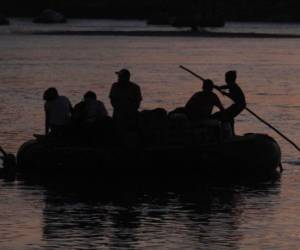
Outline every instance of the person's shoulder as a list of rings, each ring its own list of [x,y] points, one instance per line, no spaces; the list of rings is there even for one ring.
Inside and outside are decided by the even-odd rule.
[[[140,89],[140,86],[139,85],[135,83],[130,81],[129,84],[130,82],[131,87],[135,88],[136,89]]]
[[[244,93],[241,87],[240,87],[236,82],[233,86],[234,91],[238,92],[242,94],[244,94]]]
[[[95,102],[99,105],[104,106],[104,103],[102,101],[98,100]]]
[[[232,88],[237,89],[241,89],[241,88],[238,83],[235,83],[231,85]]]
[[[65,96],[62,95],[62,96],[57,97],[61,100],[70,102],[69,98]]]
[[[120,90],[120,86],[119,82],[114,82],[111,87],[111,92],[114,91],[118,90],[119,88]]]
[[[77,109],[82,107],[86,104],[82,101],[78,103],[74,106],[74,109]]]
[[[210,95],[215,98],[218,98],[218,95],[216,93],[212,92],[211,91]]]
[[[216,102],[220,102],[220,99],[216,93],[212,92],[211,94],[213,94],[211,96],[214,101]]]
[[[111,87],[111,89],[109,95],[111,97],[115,95],[120,91],[119,88],[120,90],[119,83],[118,82],[114,82]]]
[[[130,82],[131,87],[130,88],[131,92],[135,94],[137,96],[139,96],[139,98],[143,98],[140,96],[142,96],[141,89],[139,85],[133,82]]]
[[[190,97],[189,102],[199,100],[197,99],[201,98],[202,92],[200,91],[195,93]]]
[[[118,87],[119,86],[119,82],[115,82],[112,84],[112,88]]]
[[[195,92],[192,97],[193,98],[200,97],[206,94],[206,93],[202,91],[197,91],[199,92]]]

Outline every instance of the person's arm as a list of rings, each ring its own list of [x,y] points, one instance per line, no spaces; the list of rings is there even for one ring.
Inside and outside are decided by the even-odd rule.
[[[101,109],[101,115],[104,116],[108,116],[108,112],[104,104],[105,103],[99,102]]]
[[[223,86],[218,86],[214,85],[214,88],[218,90],[223,96],[227,96],[228,98],[232,99],[232,96],[230,92],[223,91],[226,89],[229,89],[229,87],[225,85]]]
[[[226,85],[219,86],[215,85],[214,84],[214,88],[220,92],[221,94],[230,98],[231,98],[230,93],[229,93],[223,90],[227,90],[230,88]]]
[[[115,90],[114,85],[113,85],[110,91],[109,97],[110,99],[111,104],[113,108],[116,108],[118,102],[115,94]]]
[[[49,122],[49,111],[47,105],[47,101],[44,105],[45,119],[45,135],[49,134],[50,127]]]
[[[7,154],[4,149],[0,146],[0,151],[3,155],[5,158],[7,155]],[[2,156],[1,158],[3,159]]]
[[[70,101],[68,100],[70,112],[71,116],[72,115],[74,111],[74,109]]]
[[[232,97],[230,93],[224,91],[220,91],[221,94],[228,97],[228,98],[232,99]]]
[[[138,110],[139,108],[142,100],[142,96],[140,87],[138,87],[137,89],[137,93],[136,104]]]
[[[229,89],[228,85],[224,85],[218,86],[219,85],[214,85],[214,88],[218,90],[219,91],[225,90]]]
[[[49,113],[46,109],[45,111],[45,135],[48,135],[49,133],[50,128],[49,123]]]
[[[224,107],[217,95],[216,94],[215,105],[218,109],[219,108],[220,111],[224,111]]]
[[[136,85],[132,90],[132,92],[130,98],[130,104],[132,109],[138,110],[140,106],[142,99],[141,91],[139,86]]]

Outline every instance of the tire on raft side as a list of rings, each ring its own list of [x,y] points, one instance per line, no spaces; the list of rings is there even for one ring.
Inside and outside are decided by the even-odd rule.
[[[36,169],[40,167],[41,161],[40,157],[44,152],[45,148],[44,147],[41,143],[34,139],[27,141],[21,145],[17,153],[17,161],[18,169],[22,171],[23,170],[32,170]]]
[[[268,135],[258,134],[248,134],[243,136],[237,136],[231,140],[218,143],[208,144],[190,147],[154,147],[151,151],[145,148],[127,151],[123,148],[116,149],[112,148],[108,148],[64,147],[53,144],[48,144],[42,143],[37,140],[31,140],[23,144],[20,148],[17,155],[18,166],[21,171],[39,172],[47,176],[52,173],[60,175],[74,176],[78,175],[82,177],[85,175],[92,176],[96,178],[113,179],[150,179],[153,183],[153,179],[161,179],[165,182],[170,179],[174,179],[174,182],[193,179],[198,182],[204,179],[218,179],[227,181],[233,179],[240,180],[255,177],[267,177],[277,172],[277,168],[281,162],[281,153],[280,148],[276,141]]]
[[[267,135],[263,134],[246,134],[246,135],[238,137],[232,142],[224,143],[221,148],[219,152],[223,161],[230,172],[235,175],[252,176],[269,176],[275,174],[277,170],[281,164],[281,151],[279,146],[277,142],[271,137]],[[230,164],[231,161],[234,164]]]

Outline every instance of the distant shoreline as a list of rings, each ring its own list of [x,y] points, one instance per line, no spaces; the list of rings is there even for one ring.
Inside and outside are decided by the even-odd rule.
[[[42,35],[65,35],[69,36],[73,35],[90,36],[144,36],[155,37],[153,36],[160,37],[196,37],[219,38],[217,37],[224,38],[294,38],[299,39],[300,35],[286,34],[279,34],[257,33],[248,33],[226,32],[218,32],[200,31],[196,32],[190,31],[35,31],[31,32],[20,32],[21,34]]]

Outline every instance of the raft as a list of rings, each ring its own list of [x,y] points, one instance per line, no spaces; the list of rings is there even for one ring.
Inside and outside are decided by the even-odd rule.
[[[36,174],[40,174],[48,177],[52,175],[60,176],[64,176],[69,179],[75,176],[89,180],[100,181],[128,182],[138,180],[142,182],[149,181],[153,183],[162,182],[172,182],[179,183],[212,179],[225,180],[238,180],[256,178],[266,178],[279,172],[279,167],[281,164],[281,151],[277,142],[270,136],[263,134],[246,134],[242,136],[235,136],[230,139],[194,145],[176,145],[127,147],[113,146],[92,147],[67,145],[35,139],[25,142],[18,151],[17,156],[17,162],[19,170],[23,173]]]

